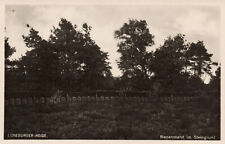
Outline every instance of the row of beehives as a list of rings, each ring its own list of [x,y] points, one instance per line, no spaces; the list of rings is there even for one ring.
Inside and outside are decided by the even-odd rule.
[[[130,101],[145,102],[154,101],[154,98],[148,97],[141,97],[137,96],[129,97],[113,97],[97,96],[99,97],[93,96],[79,96],[75,97],[22,97],[24,98],[20,97],[16,98],[15,97],[11,98],[5,100],[5,105],[16,105],[43,104],[54,104],[72,102],[81,102],[85,101],[90,102],[97,101],[95,102],[112,101],[119,100]],[[169,96],[165,97],[160,97],[158,100],[162,102],[183,102],[187,102],[196,101],[197,99],[196,97],[188,96],[176,97],[172,96]]]

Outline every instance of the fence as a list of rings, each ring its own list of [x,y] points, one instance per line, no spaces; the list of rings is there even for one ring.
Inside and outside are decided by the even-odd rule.
[[[147,91],[121,92],[123,91],[97,91],[93,92],[75,92],[70,94],[70,96],[68,95],[62,94],[58,94],[51,96],[47,96],[44,93],[42,97],[40,93],[39,94],[35,93],[30,93],[30,96],[26,93],[22,94],[23,93],[15,93],[14,97],[12,95],[5,98],[5,105],[10,105],[14,106],[19,105],[24,105],[45,104],[51,104],[66,103],[87,102],[94,102],[115,101],[126,101],[147,102],[156,101],[174,103],[193,102],[200,101],[201,97],[199,92],[175,93],[164,93],[159,96],[154,96],[151,92]],[[207,93],[207,95],[218,95],[218,92],[209,92],[211,93]]]

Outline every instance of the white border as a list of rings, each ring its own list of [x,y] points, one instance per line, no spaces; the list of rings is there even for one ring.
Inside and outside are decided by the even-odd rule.
[[[82,0],[24,0],[0,0],[0,36],[1,40],[0,45],[0,53],[1,57],[0,68],[1,68],[0,75],[1,86],[0,87],[1,94],[0,103],[1,108],[0,109],[0,119],[1,123],[0,128],[0,143],[3,144],[29,144],[27,143],[38,144],[38,143],[47,144],[76,143],[78,144],[89,143],[103,144],[108,143],[106,144],[117,143],[124,144],[128,143],[133,144],[139,143],[144,144],[154,143],[155,144],[172,144],[170,143],[177,144],[196,144],[194,143],[203,144],[225,144],[225,139],[224,141],[225,135],[224,129],[225,123],[224,125],[225,120],[224,109],[225,102],[224,93],[224,77],[223,75],[225,71],[224,65],[225,61],[223,54],[225,54],[225,41],[224,43],[225,35],[225,9],[224,11],[225,5],[225,0]],[[221,12],[221,19],[220,30],[221,28],[220,39],[221,65],[222,69],[221,90],[222,88],[221,99],[221,141],[208,141],[186,140],[4,140],[4,99],[4,44],[3,46],[4,40],[4,30],[5,22],[4,24],[5,16],[5,5],[15,5],[20,5],[77,5],[211,5],[220,6]]]

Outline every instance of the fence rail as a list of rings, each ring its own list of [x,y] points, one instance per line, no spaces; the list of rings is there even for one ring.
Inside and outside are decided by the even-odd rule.
[[[38,93],[29,93],[29,95],[25,92],[20,93],[16,93],[12,97],[12,94],[9,96],[6,95],[5,100],[5,105],[13,105],[11,106],[24,105],[45,104],[52,104],[65,103],[88,102],[94,102],[115,101],[119,100],[126,101],[130,101],[145,102],[154,101],[156,100],[162,102],[178,103],[183,102],[193,102],[200,101],[202,96],[201,97],[202,93],[195,92],[179,93],[180,92],[174,93],[161,93],[159,97],[157,94],[157,96],[148,91],[131,91],[127,92],[117,91],[97,91],[93,92],[74,92],[70,94],[70,96],[67,94],[60,94],[51,96],[48,92],[48,94],[42,92],[37,94]],[[219,92],[214,92],[210,91],[212,92],[207,92],[204,94],[211,95],[219,95]]]

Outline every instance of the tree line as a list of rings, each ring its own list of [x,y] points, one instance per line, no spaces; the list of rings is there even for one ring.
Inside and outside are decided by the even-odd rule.
[[[107,52],[103,52],[90,35],[91,31],[91,27],[86,23],[82,24],[82,29],[80,30],[68,20],[62,18],[57,27],[53,27],[50,35],[47,40],[42,38],[39,34],[39,32],[27,24],[30,34],[22,36],[26,45],[29,49],[26,54],[17,60],[9,60],[10,56],[17,50],[10,45],[7,38],[5,38],[5,89],[6,93],[10,91],[54,91],[58,89],[68,93],[76,91],[83,91],[104,89],[105,90],[116,90],[120,89],[133,90],[151,90],[158,89],[161,91],[176,91],[199,90],[204,90],[209,88],[213,90],[220,90],[220,65],[211,60],[212,54],[208,53],[203,41],[193,42],[187,42],[184,34],[178,34],[173,37],[168,37],[155,51],[148,51],[154,44],[154,35],[151,33],[145,20],[139,20],[131,19],[120,28],[113,33],[118,42],[118,48],[117,52],[121,55],[117,62],[119,68],[122,72],[122,76],[116,78],[112,76],[110,65]],[[203,78],[206,73],[211,77],[209,84],[205,84]],[[216,74],[212,73],[212,66],[217,66]]]

